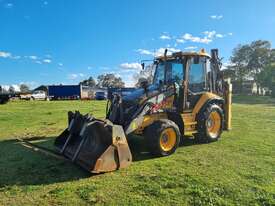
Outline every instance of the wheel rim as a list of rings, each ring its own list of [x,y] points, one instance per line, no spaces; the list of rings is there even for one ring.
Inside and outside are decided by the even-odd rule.
[[[213,138],[217,137],[220,131],[221,125],[221,117],[219,113],[215,111],[213,112],[211,112],[206,122],[206,125],[209,135]]]
[[[162,150],[167,152],[168,151],[169,151],[173,149],[176,143],[176,133],[174,129],[171,128],[167,128],[169,129],[165,129],[161,134],[160,141],[160,146]]]

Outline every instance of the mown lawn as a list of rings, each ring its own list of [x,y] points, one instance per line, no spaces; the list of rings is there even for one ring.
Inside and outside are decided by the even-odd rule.
[[[30,150],[22,146],[15,138],[35,139],[34,143],[47,147],[52,148],[53,139],[66,127],[67,111],[72,110],[79,110],[83,113],[92,112],[95,116],[103,118],[105,114],[105,102],[96,101],[10,102],[5,105],[0,105],[0,205],[91,205],[95,204],[116,205],[275,205],[275,101],[268,97],[235,97],[233,108],[233,131],[223,133],[222,138],[217,142],[209,144],[195,144],[191,142],[179,148],[175,154],[169,157],[161,158],[153,158],[147,154],[141,139],[131,139],[130,143],[133,151],[135,160],[130,168],[114,172],[98,175],[91,175],[78,167],[66,162]]]

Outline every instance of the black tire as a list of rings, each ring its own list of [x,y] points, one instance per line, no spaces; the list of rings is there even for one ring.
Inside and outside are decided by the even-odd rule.
[[[159,120],[155,122],[149,126],[145,129],[145,138],[150,151],[153,155],[160,156],[167,156],[173,154],[176,150],[179,144],[180,140],[180,133],[179,128],[176,123],[170,120],[164,119],[163,120]],[[164,134],[163,133],[168,131],[173,133],[173,137],[165,136],[167,141],[163,144],[166,144],[169,140],[167,139],[172,138],[173,138],[171,145],[170,144],[171,148],[167,150],[164,150],[162,145],[161,144],[161,139],[163,143]]]
[[[224,117],[223,110],[216,104],[209,104],[206,108],[199,112],[199,113],[196,119],[197,119],[197,129],[198,133],[195,134],[195,138],[196,142],[201,143],[208,143],[216,141],[219,139],[222,133],[223,129],[224,121]],[[213,114],[220,116],[214,121],[212,121],[212,115],[215,115]],[[211,127],[215,127],[215,123],[216,127],[214,132],[211,132]]]

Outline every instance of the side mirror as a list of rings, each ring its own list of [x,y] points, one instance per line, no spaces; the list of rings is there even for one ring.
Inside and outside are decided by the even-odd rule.
[[[142,80],[141,78],[139,83],[141,88],[142,88],[147,91],[147,89],[149,85],[149,83],[147,79],[146,78],[142,78]]]
[[[143,71],[145,68],[145,63],[141,63],[142,69]]]

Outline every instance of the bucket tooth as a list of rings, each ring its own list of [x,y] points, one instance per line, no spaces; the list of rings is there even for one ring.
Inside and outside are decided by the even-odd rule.
[[[128,167],[131,163],[132,161],[132,157],[128,144],[123,128],[119,125],[113,125],[112,135],[113,137],[113,145],[115,145],[117,149],[119,160],[119,168],[124,168]]]
[[[118,166],[119,164],[118,159],[116,153],[116,148],[112,145],[107,148],[107,149],[97,160],[94,167],[91,172],[95,173],[106,172],[113,171],[119,169]]]

